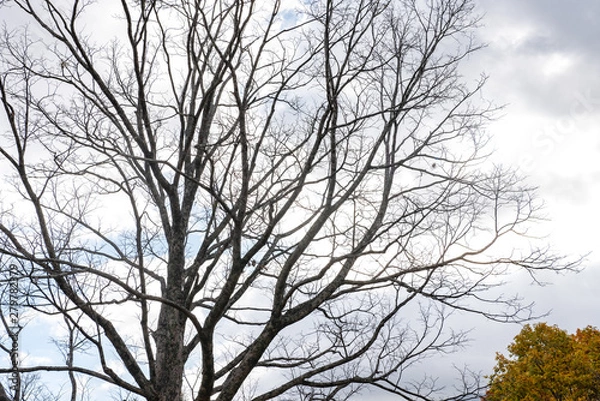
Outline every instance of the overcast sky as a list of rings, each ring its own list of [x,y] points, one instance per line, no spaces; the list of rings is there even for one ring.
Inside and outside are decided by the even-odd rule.
[[[577,328],[589,325],[600,327],[600,292],[596,289],[600,281],[600,253],[595,250],[600,240],[600,92],[600,0],[563,1],[557,0],[479,0],[479,11],[485,15],[478,35],[489,46],[470,60],[469,71],[477,67],[490,76],[484,97],[498,104],[506,104],[501,117],[489,126],[497,151],[494,157],[498,162],[518,167],[530,183],[539,187],[539,195],[546,204],[545,213],[550,220],[539,228],[558,252],[575,256],[592,252],[583,264],[585,270],[578,274],[543,276],[551,284],[541,288],[530,284],[532,280],[528,276],[514,277],[511,286],[527,299],[536,302],[538,313],[552,311],[543,320],[572,332]],[[503,352],[521,326],[488,323],[474,319],[473,341],[463,357],[485,373],[491,373],[496,350]]]
[[[599,238],[600,214],[598,210],[600,199],[600,26],[600,2],[593,0],[577,1],[539,0],[534,1],[504,0],[480,0],[481,10],[485,15],[480,35],[490,45],[475,59],[490,77],[485,96],[499,104],[507,104],[502,117],[489,126],[498,149],[495,157],[505,163],[517,166],[539,190],[539,195],[546,203],[546,213],[551,221],[543,226],[555,248],[565,253],[582,254],[595,251]],[[547,289],[551,293],[572,295],[564,298],[552,297],[553,307],[562,308],[564,304],[572,304],[571,318],[577,317],[577,326],[591,324],[600,326],[600,317],[595,312],[588,315],[580,313],[598,305],[600,293],[587,286],[594,277],[599,278],[600,255],[592,253],[587,259],[585,272],[575,277],[555,277],[554,288]],[[570,322],[566,328],[574,329]],[[578,286],[567,288],[567,284]]]

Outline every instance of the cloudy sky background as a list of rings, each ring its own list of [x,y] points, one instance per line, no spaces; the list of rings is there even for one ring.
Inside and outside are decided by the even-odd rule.
[[[545,205],[543,211],[548,220],[535,227],[556,252],[574,259],[586,255],[579,273],[547,273],[537,277],[547,285],[540,286],[527,274],[508,276],[505,294],[517,293],[528,302],[535,302],[534,312],[544,316],[531,323],[544,321],[571,332],[589,325],[600,327],[600,290],[600,252],[596,251],[600,238],[600,23],[600,2],[596,0],[563,1],[559,0],[477,0],[478,12],[484,16],[476,37],[488,45],[468,60],[465,70],[465,79],[474,80],[482,72],[489,76],[482,96],[497,105],[505,106],[488,128],[495,149],[493,162],[516,168],[530,185],[538,187],[538,195]],[[451,322],[455,328],[470,329],[470,344],[454,354],[428,359],[421,366],[422,371],[438,379],[439,384],[451,387],[458,374],[453,366],[460,368],[467,364],[473,372],[489,375],[493,370],[496,352],[506,353],[506,348],[521,329],[522,325],[496,323],[471,315],[452,316]]]
[[[557,310],[549,319],[570,330],[589,324],[600,326],[600,317],[596,312],[600,294],[594,287],[600,277],[600,255],[594,252],[599,240],[600,214],[597,209],[600,204],[600,26],[600,2],[594,0],[571,2],[558,1],[480,0],[480,9],[485,15],[480,33],[481,39],[490,45],[474,59],[490,77],[485,96],[498,104],[506,104],[501,117],[489,126],[497,149],[494,159],[517,168],[527,177],[528,182],[539,187],[538,195],[546,202],[545,212],[549,219],[539,230],[549,234],[548,240],[559,252],[576,255],[591,253],[584,264],[585,271],[577,275],[559,276],[546,276],[555,283],[542,291],[533,288],[531,292],[549,305],[539,305]],[[571,321],[559,321],[566,318]]]
[[[600,327],[600,293],[597,289],[600,279],[600,252],[595,252],[599,242],[600,213],[597,208],[600,203],[600,22],[600,0],[559,1],[553,0],[478,0],[478,11],[484,15],[478,37],[489,45],[470,59],[465,70],[475,75],[482,71],[490,77],[484,92],[485,98],[505,107],[498,117],[488,128],[494,139],[496,162],[517,167],[526,176],[529,183],[539,187],[539,197],[545,201],[545,212],[549,220],[537,229],[548,234],[548,240],[558,252],[576,257],[591,252],[583,264],[584,270],[578,274],[544,275],[540,278],[551,284],[542,287],[532,284],[532,278],[526,275],[509,277],[507,292],[517,292],[528,300],[536,302],[538,313],[552,312],[542,320],[570,331],[589,325]],[[447,366],[469,363],[474,371],[491,374],[496,350],[502,352],[520,329],[520,325],[492,323],[470,316],[458,316],[454,322],[472,329],[470,347],[440,360],[430,359],[423,365],[430,374],[441,376],[440,381],[445,382],[455,375]],[[474,80],[478,75],[464,76]]]
[[[527,178],[527,182],[539,188],[538,194],[545,204],[544,211],[549,220],[539,226],[536,231],[548,234],[547,239],[558,253],[574,256],[589,254],[582,265],[584,270],[577,274],[545,274],[540,278],[550,284],[542,287],[532,284],[532,278],[526,275],[511,277],[506,290],[517,292],[529,301],[535,301],[537,313],[551,312],[542,320],[572,332],[588,325],[600,327],[598,308],[600,304],[600,252],[596,252],[600,236],[600,93],[600,3],[596,0],[564,1],[556,0],[478,0],[478,11],[484,15],[478,38],[489,45],[469,60],[468,71],[483,71],[490,77],[484,92],[485,98],[505,107],[497,120],[488,125],[496,150],[493,157],[496,162],[516,167]],[[491,373],[496,351],[505,352],[506,347],[522,327],[515,324],[499,324],[465,318],[465,324],[473,328],[470,347],[450,357],[457,363],[468,362],[476,372]]]
[[[556,252],[574,258],[586,255],[580,273],[540,274],[539,279],[547,284],[539,287],[527,273],[507,278],[506,293],[517,293],[527,301],[535,302],[535,312],[545,316],[532,322],[544,321],[571,332],[589,325],[600,328],[600,290],[600,252],[597,248],[600,241],[600,44],[600,0],[563,1],[557,0],[477,0],[477,10],[483,17],[477,38],[488,45],[468,60],[465,71],[465,79],[476,79],[480,71],[489,76],[483,95],[485,99],[505,107],[488,127],[495,149],[494,162],[516,168],[526,179],[528,184],[538,187],[538,195],[545,205],[543,210],[547,220],[536,227],[536,233],[547,235],[545,239]],[[449,385],[456,377],[455,365],[459,368],[466,364],[475,372],[487,375],[493,371],[495,352],[506,353],[506,348],[523,326],[516,324],[494,323],[471,315],[453,316],[452,323],[465,329],[472,329],[468,346],[454,354],[426,360],[421,369],[432,376],[439,376],[439,385]]]

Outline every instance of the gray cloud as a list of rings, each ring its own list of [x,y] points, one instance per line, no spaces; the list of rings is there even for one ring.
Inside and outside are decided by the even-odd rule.
[[[534,112],[560,115],[569,112],[585,91],[589,92],[591,87],[600,97],[600,42],[600,25],[596,22],[600,17],[600,2],[589,1],[567,2],[557,1],[479,0],[480,10],[485,13],[484,26],[480,32],[482,41],[489,43],[489,47],[483,51],[480,63],[492,76],[491,85],[493,91],[510,103],[516,103]]]
[[[600,24],[597,23],[600,18],[600,2],[594,1],[584,1],[568,2],[560,0],[531,0],[527,1],[515,0],[480,0],[480,4],[485,13],[502,22],[515,25],[526,24],[535,26],[537,32],[524,45],[523,50],[531,51],[537,49],[542,51],[553,50],[570,50],[579,51],[594,57],[598,57],[597,51],[599,46],[598,37],[600,37]]]

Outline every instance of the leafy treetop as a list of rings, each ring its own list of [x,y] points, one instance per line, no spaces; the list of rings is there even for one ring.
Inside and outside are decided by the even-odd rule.
[[[600,330],[590,326],[570,334],[560,328],[543,323],[532,325],[526,325],[509,346],[509,358],[499,353],[496,356],[497,363],[491,376],[489,387],[485,399],[489,401],[536,401],[546,400],[569,401],[588,401],[600,399]]]

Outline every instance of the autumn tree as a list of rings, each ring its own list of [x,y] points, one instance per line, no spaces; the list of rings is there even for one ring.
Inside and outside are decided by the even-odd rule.
[[[506,246],[537,217],[533,194],[510,172],[486,162],[484,123],[492,114],[479,96],[484,77],[463,78],[459,65],[479,47],[472,35],[478,21],[471,0],[254,1],[250,0],[5,0],[0,7],[4,28],[0,46],[1,158],[3,176],[0,221],[0,262],[19,265],[22,303],[30,319],[43,314],[62,328],[64,336],[52,331],[63,358],[50,365],[22,366],[23,372],[62,372],[76,393],[79,378],[90,377],[141,399],[156,401],[253,399],[342,400],[371,387],[412,399],[428,399],[432,389],[404,377],[408,369],[428,354],[451,350],[465,338],[459,331],[445,330],[446,315],[455,308],[500,320],[520,320],[529,311],[515,300],[485,292],[500,283],[498,276],[514,269],[555,269],[564,267],[560,259],[529,244],[521,249]]]
[[[497,363],[491,376],[486,401],[544,401],[548,400],[565,401],[592,401],[600,399],[600,331],[592,327],[588,327],[573,334],[569,334],[556,326],[550,326],[544,323],[540,323],[533,326],[527,324],[508,347],[509,357],[497,353],[496,359]]]

